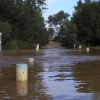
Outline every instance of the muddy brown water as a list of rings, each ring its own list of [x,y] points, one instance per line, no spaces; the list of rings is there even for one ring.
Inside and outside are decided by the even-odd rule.
[[[61,47],[57,44],[53,47],[47,46],[42,48],[37,52],[33,50],[3,50],[0,54],[0,100],[100,100],[100,50],[92,50],[88,53],[84,50],[78,51],[80,50],[71,50]],[[28,58],[32,58],[31,57],[35,58],[34,64],[30,65],[28,64],[28,73],[29,73],[28,77],[28,81],[24,82],[16,82],[16,64],[21,63],[28,63],[28,59]]]

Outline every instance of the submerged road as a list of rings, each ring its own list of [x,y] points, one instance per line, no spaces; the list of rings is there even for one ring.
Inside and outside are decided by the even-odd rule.
[[[5,99],[14,100],[100,100],[100,80],[99,82],[100,76],[100,51],[98,50],[91,50],[88,54],[85,50],[69,49],[65,48],[60,45],[60,43],[57,43],[51,40],[50,40],[48,45],[43,47],[37,52],[33,50],[14,50],[16,51],[8,50],[2,51],[0,54],[0,100],[7,100]],[[24,82],[16,82],[16,64],[21,63],[27,63],[28,58],[35,58],[35,60],[33,64],[28,64],[29,75],[28,76],[28,81],[23,83]]]

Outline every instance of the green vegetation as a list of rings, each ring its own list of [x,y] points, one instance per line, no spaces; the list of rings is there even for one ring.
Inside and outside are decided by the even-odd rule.
[[[99,10],[100,6],[100,1],[97,1],[85,0],[84,4],[81,0],[78,1],[80,2],[78,2],[76,7],[75,8],[75,13],[74,11],[72,20],[74,24],[75,23],[77,26],[77,31],[78,29],[77,34],[77,38],[80,43],[84,43],[84,44],[92,46],[96,46],[100,45],[100,8]]]
[[[13,40],[11,41],[10,42],[10,47],[13,49],[18,49],[19,48],[17,40]]]
[[[44,19],[42,16],[42,12],[46,9],[46,0],[0,0],[0,30],[3,34],[3,49],[29,49],[34,48],[39,42],[40,46],[41,46],[48,43],[48,32],[45,26]]]
[[[82,44],[86,46],[94,46],[92,47],[98,46],[99,48],[100,44],[100,0],[84,0],[84,2],[81,1],[83,0],[79,0],[77,3],[77,6],[73,7],[75,8],[75,12],[74,10],[73,15],[69,20],[70,15],[69,14],[64,12],[65,11],[60,11],[56,14],[48,16],[48,20],[46,21],[49,25],[49,27],[47,30],[44,19],[42,15],[42,12],[47,9],[46,6],[46,0],[0,0],[0,32],[4,33],[3,34],[3,40],[2,38],[3,45],[3,49],[34,49],[39,42],[40,46],[44,45],[48,43],[48,38],[53,36],[54,35],[58,36],[56,38],[55,36],[55,41],[61,42],[62,45],[68,47],[72,48],[73,46],[73,44],[80,45],[78,44]]]
[[[65,11],[60,11],[56,14],[52,15],[49,16],[47,22],[49,25],[49,27],[55,28],[53,29],[57,32],[55,32],[57,35],[57,37],[55,37],[55,40],[61,42],[62,44],[63,45],[71,48],[72,46],[73,48],[73,44],[79,45],[77,44],[82,44],[86,46],[100,46],[100,0],[84,0],[84,2],[81,1],[83,0],[79,0],[77,3],[77,6],[73,7],[75,8],[75,12],[74,10],[73,15],[70,20],[69,18],[69,14],[64,12]]]
[[[48,28],[48,33],[50,38],[52,38],[54,34],[55,30],[52,28]]]

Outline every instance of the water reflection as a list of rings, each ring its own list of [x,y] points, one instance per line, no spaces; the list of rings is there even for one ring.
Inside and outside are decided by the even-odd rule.
[[[77,92],[82,93],[92,93],[92,100],[99,100],[100,98],[100,66],[99,68],[100,62],[98,61],[94,62],[92,62],[80,63],[76,64],[73,68],[73,75],[76,82],[75,88],[77,89]]]
[[[87,51],[88,56],[89,54],[89,52],[91,51]]]
[[[34,67],[34,58],[32,58],[32,61],[30,61],[28,60],[28,67]],[[28,58],[29,59],[29,58]]]
[[[100,63],[99,61],[93,62],[95,60],[100,60],[100,57],[93,54],[93,57],[92,54],[94,52],[90,51],[87,55],[86,50],[81,52],[79,55],[79,50],[77,51],[72,51],[65,49],[61,49],[55,48],[57,49],[43,49],[36,53],[36,52],[29,50],[25,51],[4,51],[0,60],[0,100],[10,99],[11,100],[81,100],[95,100],[100,98],[99,93],[100,95],[100,84],[99,80],[100,76],[100,69],[99,67]],[[16,82],[16,63],[28,63],[29,75],[28,81],[24,83],[25,82]],[[31,58],[35,58],[34,63],[29,64],[27,59],[33,57]],[[93,61],[91,62],[86,62],[88,61]]]
[[[20,96],[26,96],[28,93],[28,82],[26,81],[17,81],[16,83],[17,91],[17,95]]]
[[[39,67],[38,66],[38,65],[33,67],[29,67],[29,80],[25,82],[16,82],[16,74],[15,76],[16,71],[16,67],[15,66],[17,65],[12,65],[9,67],[2,67],[1,71],[0,69],[0,74],[3,73],[3,78],[0,78],[0,100],[10,99],[11,100],[52,100],[51,96],[49,95],[47,91],[47,87],[45,83],[42,79],[43,79],[43,74],[42,76],[41,72],[38,72],[38,68],[42,71],[43,69]]]
[[[0,78],[3,78],[2,67],[0,67]]]

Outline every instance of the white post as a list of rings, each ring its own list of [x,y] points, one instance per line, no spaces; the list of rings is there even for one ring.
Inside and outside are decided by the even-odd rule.
[[[76,46],[74,43],[74,50]]]
[[[86,48],[87,54],[89,54],[89,50],[90,52],[89,47]]]
[[[39,49],[39,44],[37,44],[36,49],[37,52]]]
[[[18,81],[16,82],[17,94],[19,96],[26,96],[28,93],[28,82],[26,81]]]
[[[81,49],[81,45],[79,45],[79,49]]]
[[[87,47],[86,50],[87,51],[89,52],[89,50],[90,52],[89,47]]]
[[[28,63],[29,67],[33,67],[34,65],[34,58],[28,58]]]
[[[0,31],[0,51],[2,51],[2,33]]]
[[[28,65],[26,64],[16,64],[16,80],[19,81],[27,81],[28,79]]]
[[[28,63],[33,63],[34,62],[34,58],[28,58]]]

